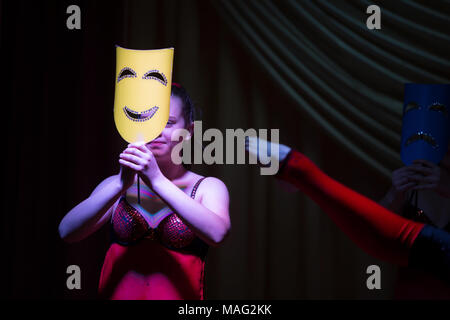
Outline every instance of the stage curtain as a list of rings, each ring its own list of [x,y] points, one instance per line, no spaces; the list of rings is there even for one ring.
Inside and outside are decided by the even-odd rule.
[[[450,83],[450,36],[448,32],[450,17],[450,5],[442,1],[421,2],[407,1],[388,1],[378,2],[381,8],[381,30],[369,30],[366,25],[367,17],[366,8],[375,2],[362,0],[344,1],[301,1],[285,0],[281,1],[259,0],[254,1],[222,0],[213,2],[229,26],[256,60],[271,74],[273,85],[280,88],[295,101],[298,116],[307,116],[348,151],[385,176],[389,176],[393,168],[400,165],[399,155],[404,83]]]

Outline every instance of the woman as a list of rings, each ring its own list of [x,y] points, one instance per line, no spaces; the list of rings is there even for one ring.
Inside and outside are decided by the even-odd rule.
[[[373,201],[346,187],[325,174],[311,161],[304,155],[284,145],[279,145],[279,153],[271,156],[273,161],[282,162],[277,177],[294,185],[316,202],[348,237],[366,252],[377,258],[402,266],[411,266],[419,268],[442,279],[446,284],[448,290],[450,286],[450,233],[427,224],[406,219],[395,214]],[[258,146],[270,148],[267,143],[258,142],[258,138],[250,137],[246,143],[246,150],[257,158],[262,154],[267,154],[267,150],[261,150]]]
[[[113,241],[106,255],[100,278],[99,291],[101,297],[112,299],[203,299],[204,271],[205,256],[208,246],[217,246],[224,240],[230,229],[228,190],[221,180],[211,177],[206,178],[188,170],[182,165],[175,165],[171,158],[171,151],[178,141],[172,141],[171,137],[175,130],[184,128],[193,133],[194,108],[190,98],[184,88],[177,84],[173,84],[170,105],[170,113],[168,123],[159,136],[148,144],[140,143],[130,144],[119,156],[120,170],[119,174],[109,177],[99,184],[88,198],[71,210],[62,220],[59,227],[60,236],[65,240],[70,242],[82,240],[97,230],[107,222],[111,222]],[[138,179],[143,182],[138,185]]]
[[[425,160],[417,160],[412,164],[395,170],[392,174],[392,186],[379,203],[391,211],[409,219],[427,224],[446,231],[450,231],[450,146],[442,161],[437,165]],[[437,299],[450,299],[450,290],[449,286],[430,274],[416,268],[400,268],[397,279],[396,292],[396,297],[400,299],[430,298]]]

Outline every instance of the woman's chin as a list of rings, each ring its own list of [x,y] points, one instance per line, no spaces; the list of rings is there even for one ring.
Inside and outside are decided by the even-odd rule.
[[[167,152],[166,147],[160,146],[150,146],[150,150],[155,157],[159,157],[164,156]]]

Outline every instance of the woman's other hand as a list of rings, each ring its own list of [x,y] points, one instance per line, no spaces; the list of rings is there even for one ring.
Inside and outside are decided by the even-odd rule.
[[[418,173],[410,166],[406,166],[395,170],[392,174],[392,186],[383,198],[379,202],[379,204],[392,211],[396,213],[400,214],[404,204],[405,200],[405,196],[408,191],[411,190],[418,185],[418,180],[424,177],[419,173]]]
[[[411,166],[415,172],[421,174],[421,178],[417,180],[418,185],[413,188],[415,190],[422,190],[426,189],[433,190],[440,194],[442,196],[450,198],[450,178],[448,172],[437,165],[429,161],[425,160],[415,160]]]

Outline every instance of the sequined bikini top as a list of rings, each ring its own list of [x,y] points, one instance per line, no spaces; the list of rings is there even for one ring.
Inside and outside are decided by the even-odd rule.
[[[121,196],[118,204],[111,217],[111,221],[113,240],[122,245],[132,245],[143,239],[149,239],[158,241],[165,246],[171,249],[183,249],[194,246],[198,246],[200,241],[205,246],[207,245],[196,236],[194,232],[174,213],[168,215],[160,222],[156,228],[151,228],[148,223],[139,211],[135,208],[127,201],[125,196]],[[193,187],[190,197],[194,199],[198,187],[204,178],[200,178]]]

